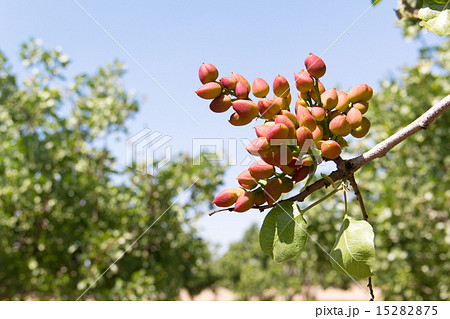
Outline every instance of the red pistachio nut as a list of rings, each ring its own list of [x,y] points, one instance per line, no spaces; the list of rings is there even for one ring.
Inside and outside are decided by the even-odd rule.
[[[278,124],[283,124],[287,126],[289,130],[289,133],[288,138],[290,138],[294,139],[295,137],[295,133],[296,129],[295,125],[291,120],[290,118],[284,115],[276,115],[275,118],[275,123]],[[297,123],[297,120],[296,121]]]
[[[203,85],[197,90],[195,92],[198,96],[204,99],[213,99],[221,95],[222,90],[222,86],[218,83],[214,82],[210,82]]]
[[[237,179],[240,185],[244,188],[248,189],[252,189],[256,186],[258,185],[257,180],[250,174],[249,170],[245,170],[238,175]]]
[[[218,113],[226,112],[231,106],[232,104],[231,98],[229,96],[225,95],[221,95],[217,97],[210,103],[210,107],[211,111]]]
[[[305,92],[310,91],[314,89],[314,81],[310,74],[306,71],[305,70],[301,70],[301,71],[295,74],[294,73],[294,77],[298,91],[303,92]]]
[[[222,191],[216,196],[213,202],[216,206],[221,207],[228,207],[234,204],[239,196],[245,192],[242,188],[238,187],[233,187],[235,188],[230,188]]]
[[[307,107],[309,106],[307,102],[304,100],[300,98],[298,100],[297,98],[295,105],[295,109],[296,113],[298,113],[297,109],[299,108],[297,107]]]
[[[312,156],[308,154],[305,154],[302,158],[302,165],[308,167],[313,165],[314,164],[314,160]]]
[[[281,147],[279,147],[274,149],[272,153],[272,155],[275,161],[277,166],[281,168],[283,166],[287,166],[291,161],[293,157],[292,151],[288,148],[285,146]]]
[[[329,89],[322,93],[321,96],[321,100],[323,104],[323,107],[328,110],[331,110],[337,106],[338,102],[338,97],[337,92],[335,88],[331,89]]]
[[[324,108],[319,106],[315,106],[311,107],[311,113],[315,120],[320,122],[321,121],[325,119],[326,113]]]
[[[240,74],[238,73],[232,72],[232,79],[233,77],[236,81],[236,83],[239,82],[243,82],[247,87],[248,92],[252,91],[249,83],[247,79]]]
[[[264,137],[258,137],[258,138],[249,143],[246,149],[251,155],[258,156],[267,154],[272,151],[271,150],[268,140]]]
[[[297,183],[303,180],[308,176],[309,172],[309,167],[303,166],[301,166],[301,167],[297,169],[292,179],[295,183]]]
[[[282,98],[277,96],[274,93],[273,99],[275,102],[276,103],[280,105],[281,110],[288,110],[291,102],[291,96],[290,92],[287,96],[287,97]]]
[[[263,155],[260,155],[261,159],[265,162],[271,165],[276,166],[278,165],[274,158],[273,157],[272,151],[268,153]]]
[[[302,126],[297,129],[296,133],[297,145],[301,148],[305,147],[304,151],[308,150],[312,145],[313,143],[313,135],[311,131],[307,127],[303,126]]]
[[[279,123],[274,125],[273,125],[267,133],[266,138],[269,142],[274,139],[288,139],[289,135],[289,129],[286,125]]]
[[[259,100],[257,105],[258,107],[259,113],[262,117],[266,119],[270,119],[281,111],[281,107],[280,103],[276,103],[273,99],[269,98],[264,98],[260,100]]]
[[[249,92],[246,85],[242,82],[239,81],[236,85],[235,91],[237,99],[242,99],[244,100],[248,98]]]
[[[261,188],[259,188],[251,192],[255,193],[254,194],[254,204],[258,206],[264,205],[263,204],[266,202],[264,190]]]
[[[296,108],[297,120],[298,122],[298,117],[299,115],[304,113],[305,114],[311,115],[311,114],[308,108],[304,106],[300,105],[299,104]]]
[[[298,122],[296,116],[296,115],[289,111],[285,110],[281,110],[281,115],[283,115],[289,118],[291,122],[296,126],[294,127],[298,127]]]
[[[254,118],[249,117],[241,116],[236,112],[231,115],[229,120],[230,124],[234,125],[235,126],[241,126],[249,124],[253,119]]]
[[[344,115],[337,115],[336,117],[332,119],[329,125],[330,131],[334,134],[340,136],[345,136],[349,134],[351,130],[351,128],[348,121],[347,122],[347,117]]]
[[[254,127],[256,134],[259,137],[266,137],[267,133],[270,128],[270,126],[266,125],[259,125]]]
[[[282,193],[287,193],[291,191],[293,189],[294,185],[294,184],[291,178],[287,177],[288,176],[284,176],[281,178],[282,186],[281,184],[281,189]],[[294,169],[293,171],[295,171]]]
[[[338,111],[345,112],[348,108],[350,102],[349,102],[347,93],[346,93],[343,91],[338,90],[336,91],[338,98],[338,102],[336,106],[335,107]]]
[[[252,92],[255,97],[262,98],[266,97],[270,90],[268,83],[263,79],[261,78],[255,78],[252,85]]]
[[[353,108],[347,112],[347,120],[351,127],[352,128],[354,129],[360,126],[362,122],[362,118],[363,118],[362,114],[359,109]]]
[[[316,147],[319,149],[321,149],[321,146],[325,140],[326,139],[322,140],[323,139],[315,141]]]
[[[200,66],[199,71],[199,77],[200,81],[204,84],[215,81],[218,77],[218,71],[216,67],[212,64],[208,63],[204,63]]]
[[[372,98],[373,94],[373,89],[369,86],[366,84],[357,84],[350,89],[348,93],[348,100],[353,103],[360,101],[368,101]]]
[[[273,84],[273,90],[275,95],[282,98],[287,97],[290,92],[290,86],[287,80],[283,76],[279,75],[275,77]]]
[[[293,157],[292,159],[287,166],[288,166],[292,168],[297,169],[301,167],[302,165],[302,160],[301,160],[297,157]]]
[[[356,128],[351,131],[351,135],[357,138],[361,138],[365,136],[369,132],[371,124],[369,120],[365,117],[363,117],[362,120],[362,122],[360,126]]]
[[[326,158],[331,159],[336,159],[340,155],[342,151],[341,147],[336,141],[332,140],[327,140],[322,143],[321,146],[322,155]]]
[[[369,106],[369,102],[363,101],[359,101],[353,104],[353,108],[355,108],[359,110],[362,114],[365,114],[368,110]]]
[[[317,126],[316,121],[312,115],[309,113],[303,112],[297,114],[297,119],[300,127],[303,126],[304,126],[310,130],[311,132],[315,130],[316,126]]]
[[[319,125],[318,125],[314,131],[312,133],[313,138],[314,142],[316,142],[322,139],[323,135],[323,127]]]
[[[270,180],[269,180],[266,185],[264,189],[265,195],[266,200],[269,205],[271,205],[277,201],[280,197],[282,193],[282,182],[280,178],[274,178]]]
[[[308,57],[305,60],[305,65],[308,72],[314,77],[318,79],[324,75],[326,71],[326,66],[323,60],[319,57],[311,53],[310,53]]]
[[[252,120],[258,116],[259,110],[258,112],[258,107],[253,101],[249,100],[237,100],[231,103],[234,110],[238,113],[240,117],[243,117],[247,119],[251,119]]]
[[[293,175],[295,173],[295,169],[290,167],[287,165],[280,165],[279,167],[283,173],[284,173],[288,175]]]
[[[247,211],[253,207],[255,203],[255,196],[254,192],[246,191],[246,192],[239,196],[236,202],[235,206],[234,211],[239,212],[243,212]]]
[[[262,160],[260,160],[251,164],[248,170],[253,177],[258,180],[262,179],[266,179],[270,177],[275,173],[275,169],[273,165],[268,164]]]
[[[220,80],[220,81],[225,88],[229,90],[234,90],[236,87],[237,82],[238,82],[235,78],[231,77],[222,77]]]

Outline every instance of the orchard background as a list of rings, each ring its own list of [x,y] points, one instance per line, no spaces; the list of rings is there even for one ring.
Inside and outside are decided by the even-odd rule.
[[[385,0],[373,7],[369,3],[338,3],[328,1],[319,9],[315,1],[283,1],[275,7],[271,1],[241,3],[231,2],[226,7],[204,2],[181,4],[169,1],[158,5],[139,2],[130,7],[116,2],[99,1],[94,4],[51,1],[44,4],[20,2],[2,4],[0,16],[0,263],[1,299],[99,299],[178,300],[181,293],[193,296],[205,289],[230,288],[238,299],[292,299],[299,294],[310,300],[317,286],[348,289],[354,281],[332,268],[328,257],[311,239],[302,253],[283,264],[276,263],[259,248],[258,231],[265,216],[255,209],[244,214],[222,213],[209,217],[210,203],[219,190],[236,185],[234,177],[245,168],[211,160],[193,166],[192,138],[252,138],[250,130],[233,129],[226,118],[214,114],[193,93],[198,86],[197,69],[202,62],[211,62],[227,73],[240,72],[250,80],[260,76],[270,81],[280,73],[293,83],[293,72],[301,71],[304,57],[310,52],[323,53],[328,68],[325,86],[348,90],[355,83],[367,83],[375,89],[370,108],[371,132],[360,142],[352,139],[342,158],[357,156],[404,127],[450,93],[448,26],[439,24],[438,14],[449,14],[443,1],[402,1],[396,6],[398,19],[392,14],[393,4]],[[367,164],[355,174],[375,233],[376,256],[373,283],[385,300],[448,300],[450,227],[449,216],[449,151],[447,147],[449,120],[448,111],[423,131],[414,134],[383,157]],[[147,127],[172,137],[173,160],[153,177],[125,166],[125,139]],[[337,196],[308,211],[308,232],[329,252],[333,246],[344,212],[342,196]],[[359,203],[349,195],[349,215],[360,218]],[[331,164],[319,172],[328,174],[335,168]],[[239,159],[246,157],[243,143]],[[359,291],[362,300],[368,297]]]

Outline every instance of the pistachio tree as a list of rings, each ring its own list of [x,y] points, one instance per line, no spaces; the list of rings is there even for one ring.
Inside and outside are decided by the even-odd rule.
[[[222,176],[223,167],[203,161],[201,165],[193,165],[190,157],[182,154],[173,157],[172,162],[152,177],[137,170],[117,167],[115,157],[104,141],[114,133],[123,137],[127,120],[138,111],[139,102],[125,88],[122,80],[125,70],[124,65],[116,61],[100,68],[92,73],[83,73],[70,78],[65,76],[69,58],[59,50],[46,50],[34,39],[22,45],[20,56],[25,67],[17,76],[4,54],[0,53],[0,280],[0,299],[7,299],[149,299],[177,299],[181,288],[194,295],[215,280],[209,268],[210,253],[205,242],[199,236],[195,226],[199,211],[207,209],[207,204]]]

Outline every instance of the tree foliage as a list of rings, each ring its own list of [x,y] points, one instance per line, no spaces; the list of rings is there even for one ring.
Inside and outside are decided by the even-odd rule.
[[[398,0],[397,10],[395,10],[398,20],[398,24],[402,27],[404,35],[408,37],[417,37],[423,28],[440,36],[446,36],[450,35],[450,9],[448,0]],[[379,4],[382,0],[372,0],[372,4],[375,5]]]
[[[115,157],[103,142],[112,132],[125,133],[125,121],[138,111],[138,101],[125,90],[121,79],[125,71],[124,65],[116,61],[100,68],[94,74],[81,74],[67,80],[63,71],[69,63],[68,57],[58,50],[45,50],[36,40],[22,45],[20,56],[27,71],[24,77],[14,74],[4,55],[0,53],[0,280],[0,299],[38,298],[43,299],[76,299],[86,289],[151,225],[160,218],[145,234],[83,297],[99,299],[176,299],[182,286],[194,294],[211,284],[213,278],[209,267],[210,254],[205,243],[197,234],[195,224],[197,213],[211,197],[222,176],[223,167],[203,161],[202,165],[193,166],[191,157],[180,155],[154,177],[131,170],[115,169]],[[198,179],[198,180],[179,201],[174,199]]]

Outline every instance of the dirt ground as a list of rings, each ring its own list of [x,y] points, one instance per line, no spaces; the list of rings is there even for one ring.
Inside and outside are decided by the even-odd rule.
[[[369,299],[367,294],[359,286],[354,285],[350,289],[346,290],[331,288],[323,289],[320,287],[309,287],[309,294],[314,297],[314,300],[321,301],[368,301]],[[184,301],[230,301],[235,300],[235,295],[231,290],[224,288],[219,288],[214,292],[210,289],[205,290],[191,299],[186,291],[182,291],[180,294],[180,299]],[[382,300],[381,292],[376,288],[374,292],[376,300]],[[301,294],[294,296],[293,300],[301,301],[306,300],[304,295]],[[275,298],[275,300],[285,300],[280,296],[279,298]]]

